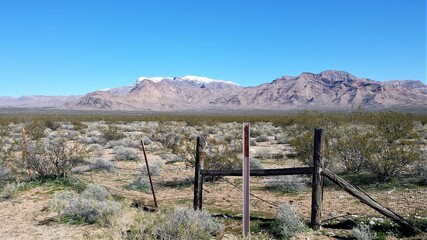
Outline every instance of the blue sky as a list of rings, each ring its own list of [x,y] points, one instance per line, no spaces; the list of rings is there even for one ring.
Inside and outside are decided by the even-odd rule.
[[[140,76],[172,76],[195,75],[231,81],[247,86],[257,85],[285,75],[295,76],[303,72],[318,72],[329,69],[348,71],[354,75],[378,80],[411,79],[426,81],[426,0],[321,0],[295,0],[291,1],[279,0],[201,0],[197,1],[163,0],[156,1],[136,0],[111,1],[105,0],[0,0],[0,96],[83,94],[94,90],[131,84]]]

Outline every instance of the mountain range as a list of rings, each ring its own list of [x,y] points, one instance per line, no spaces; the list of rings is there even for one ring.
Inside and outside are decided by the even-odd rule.
[[[375,110],[388,109],[416,108],[427,109],[427,86],[420,81],[408,80],[401,81],[395,80],[382,82],[353,76],[349,73],[342,71],[327,70],[317,74],[305,72],[296,77],[284,76],[258,86],[244,87],[232,82],[194,76],[174,77],[141,77],[133,84],[121,87],[96,91],[82,96],[33,96],[17,98],[5,97],[0,97],[0,107],[46,107],[62,109],[92,110],[96,109],[105,110],[161,111],[220,110],[286,110],[303,109],[340,110],[362,108]]]

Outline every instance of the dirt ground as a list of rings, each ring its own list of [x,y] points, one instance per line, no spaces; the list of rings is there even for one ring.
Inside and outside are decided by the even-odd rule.
[[[42,186],[21,192],[11,199],[0,202],[0,239],[79,239],[118,238],[129,229],[133,215],[137,209],[129,207],[136,201],[146,205],[153,205],[152,195],[138,191],[128,190],[123,187],[132,181],[142,160],[138,162],[126,161],[115,161],[118,173],[96,172],[84,172],[73,176],[107,187],[112,193],[123,197],[124,213],[120,216],[115,225],[110,228],[105,228],[94,225],[77,225],[58,223],[56,213],[47,211],[47,202],[57,193],[50,187]],[[193,195],[192,185],[188,181],[194,174],[194,170],[186,167],[183,161],[164,165],[163,174],[153,177],[156,196],[160,207],[174,205],[184,205],[192,207]],[[311,193],[310,189],[297,193],[286,194],[275,191],[266,191],[263,187],[263,178],[254,176],[251,180],[251,193],[256,196],[251,198],[251,211],[253,215],[268,218],[274,217],[279,203],[289,203],[293,204],[304,221],[308,222],[310,217]],[[239,177],[227,177],[225,181],[219,181],[215,183],[208,183],[204,184],[203,207],[214,215],[223,215],[222,221],[229,216],[241,216],[242,200],[241,182]],[[386,190],[367,191],[373,198],[383,205],[405,217],[414,216],[427,217],[427,206],[424,202],[427,198],[427,188],[422,188],[410,189]],[[363,216],[384,218],[383,216],[345,192],[333,187],[329,187],[324,190],[323,209],[323,219],[325,223],[330,219],[344,218],[348,216],[357,217]],[[345,238],[350,231],[324,228],[320,231],[314,232],[310,230],[297,235],[293,239],[328,239]],[[297,162],[290,160],[270,160],[263,162],[266,168],[299,166]],[[219,237],[225,239],[232,239],[232,234],[238,235],[240,227],[240,221],[232,221],[226,228],[226,234]],[[155,153],[148,153],[149,161],[160,160],[159,156]],[[111,160],[112,152],[105,153]],[[179,187],[175,185],[180,182],[184,185]],[[257,151],[256,147],[251,151]]]

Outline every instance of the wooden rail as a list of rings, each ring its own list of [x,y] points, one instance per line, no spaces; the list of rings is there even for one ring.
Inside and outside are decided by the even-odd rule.
[[[414,233],[419,232],[411,223],[407,221],[401,216],[387,208],[381,205],[369,196],[356,188],[329,170],[325,168],[321,174],[329,179],[336,184],[342,188],[351,195],[357,198],[367,205],[374,209],[385,216],[402,226],[406,233]]]
[[[313,174],[313,167],[300,167],[296,168],[289,168],[267,169],[254,169],[250,170],[250,175],[253,176],[267,176],[288,175]],[[202,177],[211,176],[242,176],[242,170],[209,170],[203,169],[199,172],[204,176]]]
[[[256,169],[250,170],[250,176],[266,176],[289,175],[295,175],[310,174],[313,176],[312,187],[311,222],[311,227],[316,230],[321,226],[323,191],[323,178],[326,177],[349,193],[377,211],[402,226],[404,231],[411,234],[420,232],[413,224],[406,220],[401,216],[387,208],[381,205],[365,193],[344,180],[324,167],[323,161],[322,150],[323,133],[322,129],[315,129],[314,136],[313,167],[282,168],[274,169]],[[195,171],[194,196],[194,209],[202,209],[202,203],[203,178],[210,176],[242,176],[242,170],[209,170],[203,169],[204,155],[204,151],[203,147],[205,143],[200,143],[198,138],[197,148],[196,153],[197,153]]]

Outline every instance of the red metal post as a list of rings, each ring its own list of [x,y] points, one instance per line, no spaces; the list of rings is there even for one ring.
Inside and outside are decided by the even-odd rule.
[[[250,165],[249,156],[250,132],[249,123],[244,123],[243,126],[243,138],[244,136],[243,143],[244,141],[243,150],[243,186],[243,234],[245,238],[249,238],[250,230]]]

